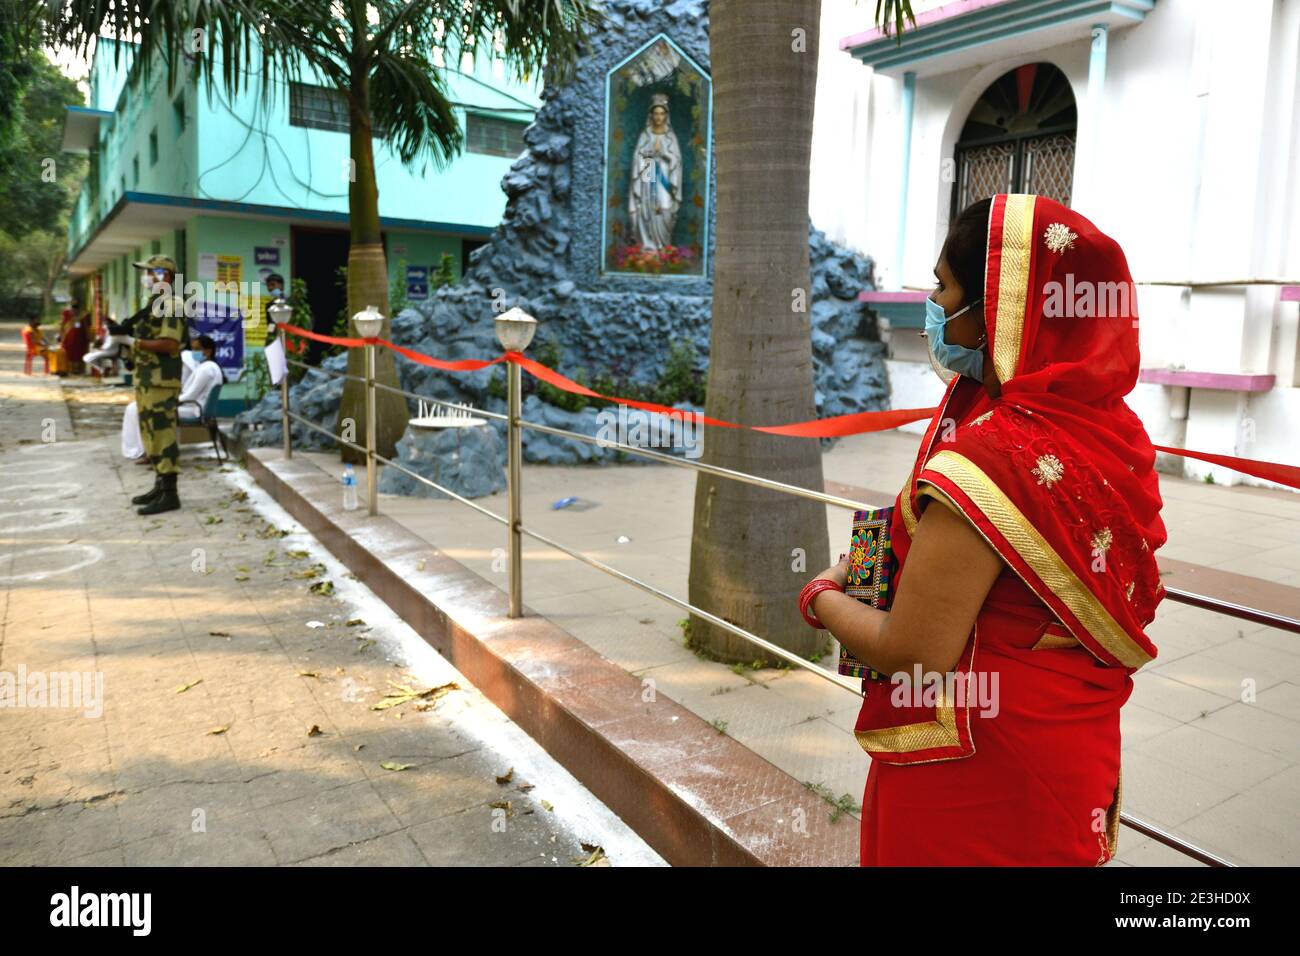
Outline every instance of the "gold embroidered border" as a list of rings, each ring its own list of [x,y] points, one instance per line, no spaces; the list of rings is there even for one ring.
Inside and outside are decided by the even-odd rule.
[[[1122,765],[1117,774],[1117,781],[1112,805],[1107,815],[1107,839],[1109,858],[1113,860],[1117,854],[1121,815],[1122,787]]]
[[[961,742],[957,726],[956,704],[947,700],[943,684],[938,684],[935,708],[936,719],[892,727],[855,731],[855,737],[864,750],[870,753],[874,751],[885,753],[907,753],[943,747],[960,746]],[[971,686],[973,679],[975,650],[978,646],[978,624],[974,629],[974,645],[965,681],[967,698],[963,705],[969,717]]]
[[[1029,280],[1035,195],[1011,194],[1006,197],[1003,214],[998,296],[992,358],[999,382],[1008,382],[1016,374],[1022,343]]]
[[[909,537],[913,536],[918,520],[911,506],[911,488],[915,470],[914,466],[907,479],[899,499],[904,525]]]
[[[945,450],[936,454],[925,466],[953,481],[996,528],[1048,589],[1063,602],[1089,634],[1113,657],[1126,667],[1138,668],[1152,659],[1119,625],[1013,503],[973,462],[956,452]]]
[[[1072,635],[1058,635],[1045,632],[1029,650],[1035,651],[1049,649],[1070,648],[1080,646],[1080,642]]]

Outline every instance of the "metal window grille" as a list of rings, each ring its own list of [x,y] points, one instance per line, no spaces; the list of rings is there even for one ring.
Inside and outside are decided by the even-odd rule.
[[[466,147],[468,152],[513,158],[524,151],[523,131],[527,125],[522,123],[469,113],[466,117]]]
[[[350,122],[347,99],[341,91],[319,86],[294,82],[290,84],[290,125],[332,131],[349,132]]]

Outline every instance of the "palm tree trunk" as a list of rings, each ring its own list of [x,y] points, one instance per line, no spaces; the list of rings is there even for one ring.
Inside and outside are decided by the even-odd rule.
[[[714,94],[717,225],[706,414],[746,424],[777,424],[815,417],[809,312],[794,310],[797,289],[806,303],[811,300],[808,242],[808,199],[820,0],[714,0],[710,9]],[[825,506],[731,480],[697,475],[689,589],[690,602],[797,653],[808,657],[826,648],[826,632],[811,630],[798,614],[797,594],[807,579],[830,563]],[[710,428],[704,447],[704,461],[817,490],[823,489],[821,450],[817,441],[740,430]],[[692,616],[690,642],[727,661],[763,661],[768,657],[748,642]]]
[[[385,317],[380,336],[390,337],[391,319],[389,312],[388,277],[378,213],[378,193],[373,151],[372,126],[369,108],[369,78],[362,68],[354,76],[350,99],[350,135],[351,157],[355,165],[355,177],[349,188],[350,245],[348,259],[347,309],[350,316],[373,304]],[[376,388],[376,451],[385,457],[395,458],[396,444],[406,429],[409,413],[405,397],[392,392]],[[340,408],[338,432],[342,433],[345,423],[350,419],[359,445],[366,443],[365,387],[359,382],[350,379],[345,382]],[[376,354],[376,381],[394,388],[399,386],[394,354],[380,347]],[[365,375],[364,350],[351,348],[348,355],[348,374],[363,379]],[[364,457],[347,446],[342,446],[342,461],[360,463]],[[359,334],[353,326],[352,335]]]

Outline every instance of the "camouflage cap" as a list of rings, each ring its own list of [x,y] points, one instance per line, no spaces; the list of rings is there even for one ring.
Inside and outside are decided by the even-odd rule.
[[[165,269],[175,274],[177,271],[177,266],[175,260],[168,256],[160,255],[151,255],[148,259],[141,261],[136,261],[132,263],[133,267],[144,269]]]

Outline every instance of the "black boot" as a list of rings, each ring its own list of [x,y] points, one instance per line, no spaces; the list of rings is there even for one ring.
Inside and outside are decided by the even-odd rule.
[[[136,510],[139,515],[151,515],[179,509],[181,505],[177,493],[177,473],[161,474],[162,487],[158,497]]]
[[[135,496],[131,500],[132,504],[137,505],[145,505],[150,503],[156,499],[162,491],[163,485],[163,476],[159,474],[155,473],[155,483],[151,490],[145,493]]]

